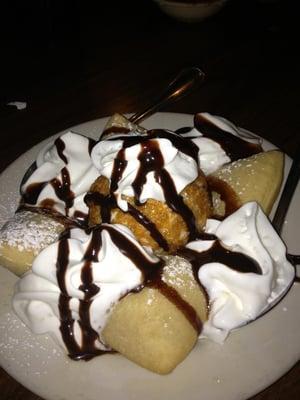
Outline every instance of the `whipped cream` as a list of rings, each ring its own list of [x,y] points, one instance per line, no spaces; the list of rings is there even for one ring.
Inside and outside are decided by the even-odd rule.
[[[114,305],[118,300],[140,284],[143,280],[143,274],[135,262],[136,258],[131,255],[129,249],[134,250],[140,261],[154,268],[160,260],[141,246],[125,226],[104,224],[87,234],[81,229],[71,229],[71,237],[62,239],[58,242],[51,245],[41,252],[34,261],[31,272],[27,273],[16,285],[13,301],[14,310],[24,323],[35,333],[39,334],[49,332],[61,343],[74,358],[82,356],[83,358],[100,350],[108,350],[101,339],[101,332]]]
[[[208,113],[200,113],[195,116],[194,126],[189,131],[180,134],[184,137],[189,139],[198,146],[199,151],[198,153],[199,165],[204,174],[208,175],[214,172],[224,165],[234,160],[232,159],[231,154],[227,154],[220,144],[222,138],[222,133],[224,132],[243,140],[240,142],[258,144],[261,142],[256,138],[253,135],[247,134],[239,129],[229,121],[224,118],[218,116],[214,116]],[[197,119],[199,121],[205,122],[205,125],[209,125],[219,132],[220,142],[210,137],[206,137],[207,133],[202,129],[201,124],[197,123]]]
[[[84,201],[84,197],[91,185],[98,176],[97,170],[91,162],[90,153],[90,149],[94,141],[81,135],[69,132],[44,147],[38,155],[36,160],[37,168],[21,188],[21,192],[23,200],[26,205],[50,209],[64,216],[80,220],[85,218],[88,213],[88,209]]]
[[[239,252],[257,261],[262,273],[244,272],[230,268],[225,264],[213,261],[203,265],[199,269],[198,276],[201,283],[205,288],[209,296],[210,306],[209,319],[204,325],[202,336],[210,338],[218,342],[223,342],[226,338],[230,331],[255,319],[275,304],[286,292],[293,280],[295,272],[293,267],[286,258],[286,247],[259,206],[254,201],[245,205],[221,222],[214,220],[208,220],[206,229],[207,233],[214,234],[218,239],[221,245],[232,252]],[[190,242],[186,247],[200,253],[207,251],[214,244],[216,240]]]
[[[100,175],[104,176],[111,181],[111,189],[117,201],[118,206],[124,211],[128,210],[127,201],[121,196],[138,197],[138,202],[143,203],[150,198],[160,201],[165,201],[165,197],[164,188],[161,179],[157,177],[156,172],[163,169],[169,174],[175,187],[177,193],[180,193],[185,187],[196,179],[199,172],[197,162],[194,158],[180,149],[173,140],[175,140],[177,135],[169,131],[163,131],[163,137],[159,137],[159,133],[152,136],[150,130],[150,136],[140,134],[136,132],[130,133],[130,137],[120,137],[118,135],[109,140],[103,140],[94,146],[91,155],[94,165],[98,170]],[[117,172],[119,174],[114,188],[113,176],[115,177]],[[140,189],[140,193],[136,196],[135,183]],[[180,137],[179,140],[184,141]],[[141,180],[142,177],[146,178]]]
[[[148,272],[161,270],[164,265],[164,260],[156,256],[148,249],[141,246],[136,240],[130,230],[121,225],[102,224],[93,229],[89,235],[80,229],[70,230],[70,237],[65,237],[43,250],[34,261],[31,272],[26,273],[17,283],[13,300],[13,306],[16,313],[25,324],[36,334],[51,333],[67,350],[72,359],[89,358],[109,350],[101,337],[101,333],[115,304],[132,290],[138,291],[146,284]],[[210,234],[207,240],[197,240],[188,244],[185,249],[195,255],[196,265],[189,256],[179,252],[179,256],[190,261],[201,285],[205,288],[209,299],[209,317],[203,326],[201,337],[207,337],[221,344],[231,331],[255,319],[268,310],[284,295],[292,283],[295,271],[286,258],[286,248],[257,203],[253,202],[246,204],[222,222],[215,220],[208,220],[206,232]],[[198,262],[207,253],[209,262]],[[226,263],[228,253],[230,262]]]

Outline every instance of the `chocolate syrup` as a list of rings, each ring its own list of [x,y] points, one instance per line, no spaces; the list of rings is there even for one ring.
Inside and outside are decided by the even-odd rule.
[[[198,165],[198,154],[199,148],[190,140],[188,140],[175,132],[170,131],[161,129],[153,129],[148,131],[146,135],[129,136],[131,135],[111,137],[107,139],[112,141],[117,140],[123,140],[123,148],[125,149],[131,147],[140,143],[147,142],[148,140],[161,139],[167,139],[171,141],[175,148],[176,148],[181,152],[194,159],[194,160]]]
[[[65,155],[64,156],[65,144],[61,138],[57,138],[54,143],[54,144],[56,147],[58,155],[62,160],[65,164],[68,164],[68,161]]]
[[[260,145],[251,143],[221,129],[211,121],[201,114],[196,114],[194,117],[194,125],[197,130],[202,133],[203,137],[208,138],[218,143],[231,160],[231,162],[235,161],[239,159],[246,158],[263,151],[262,147]],[[221,199],[225,204],[225,217],[229,215],[238,209],[240,205],[237,196],[231,188],[222,181],[216,178],[209,176],[207,180],[210,191],[213,191],[219,194]],[[189,127],[185,127],[177,130],[176,133],[180,135],[184,135],[192,131],[193,128]],[[185,137],[187,141],[197,137],[198,136]]]
[[[199,233],[197,228],[195,219],[194,215],[190,209],[185,203],[181,195],[177,193],[175,185],[173,180],[167,170],[163,169],[157,173],[157,181],[162,187],[167,205],[175,212],[179,214],[185,222],[188,229],[189,233],[188,241],[195,240],[198,236]]]
[[[196,114],[194,118],[194,124],[195,128],[201,132],[203,136],[213,140],[220,145],[231,160],[231,161],[235,161],[239,159],[246,158],[263,151],[262,147],[257,144],[251,143],[220,128],[201,114]]]
[[[70,175],[68,170],[65,166],[61,171],[61,180],[55,178],[50,181],[50,184],[53,188],[55,192],[57,197],[65,203],[65,211],[67,217],[68,215],[69,209],[73,206],[74,202],[75,195],[74,194],[70,189],[71,185]]]
[[[262,270],[258,263],[252,258],[242,253],[234,252],[223,247],[217,239],[212,246],[208,250],[200,252],[187,248],[183,248],[178,250],[176,254],[184,258],[191,263],[195,280],[196,280],[200,286],[201,284],[199,280],[198,273],[200,269],[204,264],[213,263],[221,263],[234,270],[241,273],[253,273],[257,274],[262,275]]]
[[[147,229],[150,234],[150,235],[163,250],[168,251],[169,251],[169,247],[168,243],[164,237],[157,228],[155,224],[144,215],[141,211],[134,207],[129,203],[128,204],[128,213],[139,223]]]
[[[135,196],[135,203],[141,206],[140,197],[147,178],[147,174],[153,171],[155,174],[159,171],[164,167],[164,161],[158,142],[154,140],[149,140],[141,143],[141,150],[138,156],[138,158],[140,165],[135,178],[132,184]],[[155,175],[156,180],[157,182],[157,175]]]
[[[211,193],[213,191],[219,194],[221,200],[224,202],[225,206],[225,211],[224,218],[228,216],[237,210],[240,206],[240,202],[236,194],[230,186],[225,182],[213,176],[209,176],[208,175],[207,180],[208,187]]]
[[[88,152],[90,156],[92,151],[92,150],[96,143],[96,141],[94,139],[88,138]]]
[[[49,182],[37,182],[39,183],[34,183],[30,184],[22,194],[22,199],[21,201],[27,204],[31,205],[35,205],[37,202],[38,198],[40,194],[44,188],[48,183]]]
[[[125,158],[125,150],[123,147],[118,153],[116,158],[114,159],[114,163],[111,178],[110,190],[112,194],[114,192],[117,190],[119,181],[122,179],[123,173],[126,167],[128,162]]]
[[[112,209],[116,208],[117,206],[116,200],[114,196],[115,195],[104,195],[98,192],[89,192],[85,195],[84,200],[88,207],[92,206],[93,205],[100,205],[100,210],[101,222],[104,223],[110,223],[111,219],[111,213]]]
[[[68,159],[64,153],[65,147],[65,143],[61,138],[57,138],[54,143],[59,157],[65,165],[60,172],[61,179],[55,178],[49,181],[38,182],[30,184],[22,194],[20,209],[26,208],[26,205],[33,206],[37,205],[38,198],[43,189],[49,184],[53,187],[57,197],[65,203],[65,215],[61,218],[67,217],[69,220],[69,210],[74,204],[74,200],[75,196],[71,189],[71,180],[69,171],[67,167],[68,163]],[[58,219],[58,214],[55,210],[55,200],[50,198],[48,199],[44,199],[38,206],[42,213],[53,215],[54,219]],[[77,210],[72,217],[76,225],[87,226],[88,215]],[[91,153],[92,149],[96,142],[95,140],[88,138],[88,149],[90,155]],[[29,209],[35,212],[34,207]],[[66,221],[68,225],[70,223]]]
[[[153,271],[155,272],[149,276],[144,285],[146,287],[155,288],[163,295],[173,304],[174,304],[185,317],[189,322],[197,333],[199,335],[202,329],[203,325],[201,320],[198,316],[196,310],[186,301],[180,295],[177,290],[170,286],[162,280],[162,270],[157,271]]]
[[[100,205],[102,222],[110,222],[111,210],[116,204],[114,193],[117,191],[118,185],[123,176],[124,171],[127,165],[125,157],[125,149],[140,143],[141,149],[138,158],[140,165],[132,185],[134,193],[134,201],[137,206],[141,205],[140,197],[147,179],[147,174],[153,171],[155,180],[162,188],[165,198],[166,204],[175,212],[181,216],[186,224],[189,231],[189,240],[197,239],[199,233],[196,226],[195,218],[192,212],[184,202],[182,196],[178,194],[173,179],[164,167],[164,159],[160,149],[159,144],[156,139],[161,138],[169,139],[178,150],[194,159],[198,163],[198,147],[192,142],[187,140],[179,135],[163,130],[150,130],[146,136],[121,136],[108,138],[108,140],[123,140],[122,146],[114,160],[111,178],[109,195],[105,196],[88,194],[85,199],[86,203],[92,202]],[[127,211],[140,223],[148,230],[151,236],[164,250],[168,250],[169,246],[153,223],[138,210],[130,206]]]
[[[238,272],[245,273],[255,273],[261,275],[262,271],[258,263],[250,257],[244,254],[238,252],[234,252],[224,248],[217,239],[212,246],[208,250],[200,252],[187,248],[187,247],[179,249],[176,253],[179,256],[187,260],[191,264],[194,278],[205,295],[207,304],[209,304],[209,297],[205,287],[201,284],[198,273],[201,267],[205,264],[212,263],[214,262],[223,264],[232,269]],[[215,235],[208,235],[203,237],[204,240],[211,240]]]
[[[88,192],[84,199],[88,206],[95,205],[100,205],[100,214],[102,223],[111,223],[111,210],[117,207],[117,203],[114,195],[103,195],[98,192]],[[169,246],[166,240],[157,228],[155,224],[150,220],[138,209],[134,207],[129,203],[127,203],[128,208],[127,213],[131,215],[136,221],[147,229],[151,237],[158,243],[160,247],[166,251],[169,251]]]
[[[97,260],[98,252],[101,245],[101,237],[93,233],[91,243],[84,256],[84,264],[81,273],[81,279],[82,283],[79,288],[84,294],[84,298],[79,301],[79,324],[82,335],[81,344],[76,342],[74,331],[74,326],[75,322],[72,316],[70,304],[71,298],[68,294],[66,286],[66,274],[69,261],[69,251],[68,234],[58,242],[58,252],[56,268],[57,268],[57,280],[61,293],[59,298],[60,328],[63,340],[67,348],[70,358],[77,360],[81,359],[88,360],[95,356],[105,353],[96,347],[96,342],[99,338],[98,333],[92,328],[90,318],[90,307],[92,303],[92,297],[100,290],[98,286],[94,285],[91,267],[91,262]]]
[[[56,263],[57,272],[56,274],[59,287],[61,292],[59,298],[58,307],[60,315],[60,329],[62,336],[62,338],[67,348],[70,358],[77,360],[80,359],[89,359],[92,354],[99,354],[97,349],[94,344],[95,342],[95,332],[88,324],[84,326],[80,321],[80,325],[82,329],[82,346],[77,343],[75,339],[74,329],[75,321],[72,316],[72,313],[70,305],[71,297],[68,295],[65,278],[69,261],[69,245],[67,236],[59,241],[58,248],[57,265]],[[90,303],[84,304],[84,300],[80,300],[79,313],[81,317],[89,309]],[[85,351],[82,353],[82,348],[84,345]],[[89,317],[84,317],[84,322]]]
[[[202,326],[202,324],[194,308],[181,297],[176,290],[165,283],[162,279],[163,269],[165,264],[162,259],[155,263],[148,260],[136,245],[135,245],[119,232],[110,227],[105,227],[110,231],[111,239],[124,255],[128,258],[139,268],[143,275],[143,282],[135,292],[145,287],[155,288],[158,290],[182,312],[197,332],[200,333]]]
[[[66,229],[75,228],[87,228],[87,223],[88,215],[80,212],[74,212],[74,218],[70,218],[63,215],[55,211],[50,208],[51,204],[53,204],[49,198],[41,203],[41,206],[39,207],[30,206],[25,204],[20,204],[16,212],[29,211],[33,213],[39,214],[47,216],[63,225]]]
[[[77,343],[74,334],[74,326],[75,322],[72,316],[70,304],[71,299],[68,293],[66,285],[66,274],[69,262],[69,251],[68,234],[59,241],[56,267],[57,280],[61,293],[59,297],[60,329],[63,340],[67,348],[69,356],[76,360],[82,359],[88,360],[97,355],[107,353],[96,348],[96,344],[99,339],[98,333],[92,328],[90,318],[90,308],[94,297],[101,289],[93,283],[91,263],[98,261],[98,255],[102,246],[101,234],[104,229],[108,232],[112,241],[121,252],[125,256],[131,260],[142,273],[142,284],[131,292],[137,292],[141,290],[145,287],[155,288],[178,308],[184,315],[199,335],[202,328],[202,323],[193,307],[182,298],[176,290],[165,283],[162,279],[163,268],[165,264],[163,260],[152,261],[143,253],[139,247],[112,226],[108,226],[98,225],[91,230],[92,236],[88,247],[83,257],[83,266],[81,270],[81,284],[78,289],[84,293],[84,297],[79,302],[79,318],[78,323],[82,333],[81,343]]]

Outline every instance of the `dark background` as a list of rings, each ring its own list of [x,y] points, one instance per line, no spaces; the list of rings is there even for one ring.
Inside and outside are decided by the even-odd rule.
[[[13,139],[23,140],[15,134],[16,117],[24,132],[24,139],[29,147],[40,139],[41,132],[46,136],[75,123],[117,112],[132,112],[147,102],[180,68],[192,65],[201,66],[207,73],[208,79],[198,96],[192,96],[172,107],[172,111],[193,112],[204,110],[222,115],[270,139],[275,126],[289,131],[285,140],[291,141],[299,134],[298,99],[300,85],[299,74],[298,14],[296,10],[297,1],[260,1],[254,0],[230,1],[219,14],[198,24],[185,24],[172,19],[162,13],[152,0],[107,1],[81,1],[37,0],[33,1],[9,1],[0,3],[1,35],[0,115],[3,128],[2,140],[9,146]],[[23,100],[27,102],[27,112],[12,113],[11,107],[3,106],[11,100]],[[283,112],[282,121],[274,118],[274,113]],[[35,126],[28,122],[34,112]],[[279,138],[279,143],[286,151],[290,151]],[[287,120],[293,120],[289,127],[285,126]],[[1,167],[5,167],[6,162],[1,161]]]

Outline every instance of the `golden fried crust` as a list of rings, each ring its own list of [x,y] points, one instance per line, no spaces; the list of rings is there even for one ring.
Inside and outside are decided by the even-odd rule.
[[[186,244],[188,240],[188,229],[182,217],[170,209],[166,204],[154,199],[148,199],[147,202],[139,206],[135,205],[133,197],[125,197],[125,199],[134,207],[152,222],[168,243],[171,252],[177,248]],[[207,187],[206,178],[201,173],[195,181],[190,184],[181,192],[184,202],[194,214],[197,228],[200,230],[205,226],[206,220],[211,214],[211,202]],[[111,223],[116,223],[126,225],[133,233],[142,245],[149,246],[156,250],[160,249],[159,245],[151,236],[148,230],[138,222],[128,213],[124,212],[118,208],[113,208],[111,216]],[[109,180],[101,175],[94,183],[91,188],[90,192],[97,192],[105,195],[109,195]],[[89,223],[92,225],[101,223],[100,205],[90,204]]]

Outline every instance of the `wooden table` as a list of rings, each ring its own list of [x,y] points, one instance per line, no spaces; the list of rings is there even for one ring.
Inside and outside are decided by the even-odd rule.
[[[237,124],[257,133],[280,147],[291,157],[295,156],[296,145],[300,143],[300,115],[299,111],[300,65],[296,41],[297,29],[296,11],[292,1],[232,1],[216,16],[198,24],[186,24],[173,20],[163,14],[152,1],[106,2],[114,4],[93,6],[76,1],[45,1],[1,7],[3,37],[0,83],[1,90],[0,109],[1,142],[0,151],[0,171],[26,150],[43,139],[70,126],[92,119],[109,115],[116,111],[123,113],[135,111],[145,105],[182,68],[189,66],[199,66],[207,72],[207,81],[199,90],[170,107],[168,111],[193,113],[204,110],[228,118]],[[256,400],[300,398],[300,362],[290,372],[263,392],[252,398]],[[37,397],[0,370],[0,387],[1,399],[37,400]],[[27,102],[27,108],[20,111],[6,103],[17,100]]]

